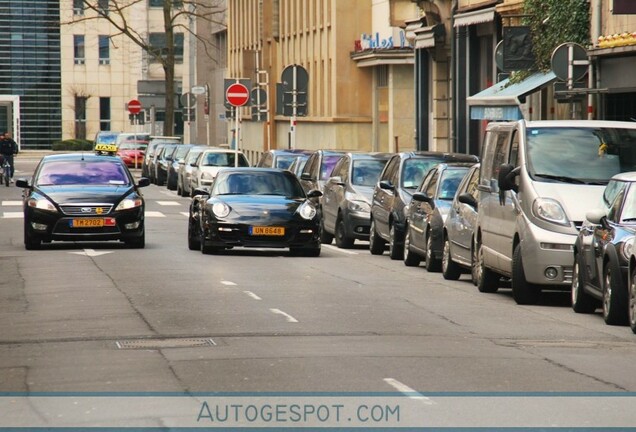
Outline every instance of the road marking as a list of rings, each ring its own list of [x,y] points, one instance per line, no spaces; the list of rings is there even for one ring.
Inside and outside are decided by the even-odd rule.
[[[250,291],[242,291],[250,297],[256,300],[263,300],[259,296],[254,293]]]
[[[357,255],[360,253],[352,251],[344,249],[342,249],[332,245],[325,245],[323,244],[322,246],[338,252],[339,252],[352,255]]]
[[[145,211],[145,216],[148,217],[155,217],[159,218],[166,217],[163,213],[155,211]]]
[[[435,403],[429,398],[425,396],[404,384],[392,378],[384,378],[383,381],[395,388],[395,389],[409,397],[411,399],[421,401],[427,405],[434,405]]]
[[[113,253],[113,251],[96,251],[92,249],[85,249],[81,252],[70,252],[68,253],[74,254],[83,255],[91,257],[94,257],[107,254]]]
[[[4,212],[3,214],[3,218],[9,219],[10,218],[23,218],[23,212]]]
[[[188,217],[190,216],[189,212],[180,212],[181,215]]]
[[[159,192],[165,195],[174,196],[176,193],[176,191],[164,190],[162,190]]]
[[[276,314],[282,315],[285,317],[286,317],[287,322],[293,323],[297,323],[299,321],[292,316],[278,309],[270,308],[270,311]]]
[[[2,201],[2,206],[21,206],[23,202],[21,201]]]
[[[180,203],[179,203],[175,201],[156,201],[157,203],[158,204],[162,206],[180,206]]]
[[[237,284],[233,282],[225,280],[221,280],[221,284],[229,286],[236,286]]]

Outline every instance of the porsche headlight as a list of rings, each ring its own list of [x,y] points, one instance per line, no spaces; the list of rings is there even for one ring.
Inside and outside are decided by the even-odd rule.
[[[224,218],[228,216],[231,210],[229,206],[223,202],[217,202],[213,204],[212,209],[213,214],[218,218]]]
[[[634,235],[629,237],[626,237],[622,242],[619,248],[619,252],[624,260],[626,261],[624,262],[629,262],[633,248]]]
[[[130,195],[120,202],[115,209],[115,211],[127,210],[139,207],[143,205],[143,201],[140,196],[134,195]]]
[[[43,210],[53,212],[57,212],[57,208],[53,204],[52,202],[43,196],[35,193],[32,197],[27,200],[28,207],[35,208],[39,210]]]
[[[307,201],[304,202],[304,203],[300,205],[297,211],[297,212],[303,219],[307,220],[311,220],[315,217],[317,212],[316,211],[315,207]]]
[[[570,225],[570,222],[560,203],[554,199],[548,198],[537,198],[533,204],[533,213],[538,217],[548,222],[566,226]]]
[[[350,211],[370,213],[370,204],[365,201],[357,200],[353,200],[348,202],[348,207]]]

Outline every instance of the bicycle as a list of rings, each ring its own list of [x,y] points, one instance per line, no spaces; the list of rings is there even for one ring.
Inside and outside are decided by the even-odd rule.
[[[7,158],[3,157],[2,158],[2,163],[0,166],[0,183],[4,182],[7,187],[9,187],[10,182],[11,178],[11,167]]]

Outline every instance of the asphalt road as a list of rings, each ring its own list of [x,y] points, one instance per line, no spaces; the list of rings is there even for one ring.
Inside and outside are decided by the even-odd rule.
[[[146,249],[127,249],[116,243],[55,243],[38,251],[26,251],[22,245],[21,189],[0,187],[0,392],[195,392],[218,391],[388,392],[412,389],[427,392],[527,392],[595,392],[636,391],[636,338],[627,327],[606,326],[600,315],[579,315],[570,311],[568,293],[548,293],[537,306],[517,306],[506,288],[495,294],[480,294],[466,276],[455,282],[388,258],[370,255],[363,241],[347,252],[326,245],[320,258],[296,258],[281,250],[234,250],[212,257],[188,250],[186,240],[188,200],[154,185],[143,190],[147,201]],[[17,160],[17,176],[29,176],[38,158],[23,156]]]

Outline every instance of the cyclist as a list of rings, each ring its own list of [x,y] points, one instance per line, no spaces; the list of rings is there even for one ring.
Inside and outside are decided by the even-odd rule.
[[[3,133],[0,138],[0,155],[9,162],[10,168],[10,181],[13,182],[14,168],[14,155],[18,153],[18,147],[16,142],[11,138],[11,134],[9,132]]]

